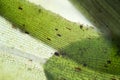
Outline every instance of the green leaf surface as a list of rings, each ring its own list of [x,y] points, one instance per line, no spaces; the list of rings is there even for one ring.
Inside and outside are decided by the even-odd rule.
[[[1,15],[10,21],[16,26],[20,28],[23,32],[32,36],[35,38],[40,40],[52,47],[58,50],[52,58],[44,65],[44,69],[47,77],[48,77],[48,80],[98,80],[112,80],[114,79],[119,80],[120,76],[120,60],[119,56],[116,55],[118,51],[112,44],[101,36],[101,33],[99,33],[92,27],[88,27],[75,23],[69,21],[63,18],[58,15],[44,9],[40,6],[36,6],[24,0],[0,0],[0,15]]]

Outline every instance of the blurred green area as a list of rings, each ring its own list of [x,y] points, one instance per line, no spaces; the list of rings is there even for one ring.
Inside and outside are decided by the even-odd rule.
[[[120,0],[70,0],[78,9],[80,11],[84,14],[86,18],[96,26],[104,35],[106,37],[109,39],[112,38],[113,42],[119,46],[120,46],[119,44],[120,38]]]

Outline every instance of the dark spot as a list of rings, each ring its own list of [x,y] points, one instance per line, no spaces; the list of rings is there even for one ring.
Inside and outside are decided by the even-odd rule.
[[[27,70],[31,71],[33,69],[29,68]]]
[[[57,36],[61,37],[61,34],[57,34]]]
[[[25,27],[25,24],[22,25]]]
[[[13,25],[12,26],[12,27],[12,28],[16,29],[18,28]]]
[[[59,52],[55,52],[54,55],[56,56],[60,56],[60,53]]]
[[[92,38],[87,38],[90,40]]]
[[[47,40],[51,41],[50,37],[49,39],[48,37]]]
[[[85,63],[83,63],[83,66],[86,67],[88,65]]]
[[[67,80],[65,78],[61,78],[58,80]]]
[[[69,64],[71,63],[66,63]]]
[[[29,34],[29,32],[27,31],[24,32],[27,34]]]
[[[107,28],[110,26],[106,25]]]
[[[75,71],[79,72],[80,70],[81,72],[81,68],[79,67],[75,67]]]
[[[23,10],[23,8],[19,6],[18,8],[19,10]]]
[[[111,61],[109,60],[107,60],[107,64],[111,64]]]
[[[38,9],[39,14],[41,11],[41,9]]]
[[[56,31],[59,31],[57,30],[59,29],[55,28]]]
[[[28,60],[31,62],[34,60],[30,59]]]
[[[83,29],[83,25],[81,23],[80,28],[81,29]]]
[[[66,29],[71,30],[71,28],[66,27]]]
[[[16,29],[18,28],[14,25],[16,24],[12,24],[12,28]]]
[[[111,78],[111,80],[117,80],[115,78]]]

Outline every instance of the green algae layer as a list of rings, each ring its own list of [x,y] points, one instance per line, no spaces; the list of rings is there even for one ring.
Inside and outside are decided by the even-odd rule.
[[[58,15],[46,10],[40,6],[37,6],[24,0],[0,0],[0,15],[4,17],[14,24],[12,26],[16,26],[24,32],[32,36],[37,39],[42,41],[52,47],[58,50],[53,57],[49,59],[45,65],[44,63],[44,69],[48,80],[119,80],[120,78],[120,57],[116,54],[120,52],[108,41],[103,38],[100,33],[97,32],[93,27],[89,27],[89,28],[82,25],[71,22],[63,18]]]
[[[91,22],[103,32],[106,33],[103,35],[110,37],[114,40],[115,43],[120,46],[119,44],[120,36],[120,0],[69,0],[86,16],[86,18],[88,18],[90,22]]]

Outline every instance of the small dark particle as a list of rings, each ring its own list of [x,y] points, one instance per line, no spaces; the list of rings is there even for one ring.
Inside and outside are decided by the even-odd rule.
[[[25,24],[22,25],[25,27]]]
[[[29,59],[30,62],[32,62],[32,59]]]
[[[19,10],[23,10],[23,8],[19,6],[18,8]]]
[[[12,26],[12,27],[12,28],[16,29],[18,28],[13,25]]]
[[[83,25],[81,23],[80,28],[81,29],[83,29]]]
[[[92,38],[87,38],[90,40]]]
[[[54,55],[56,56],[60,56],[60,53],[59,52],[55,52]]]
[[[85,63],[83,63],[83,66],[86,67],[88,65]]]
[[[41,9],[38,9],[39,14],[41,11]]]
[[[12,28],[16,29],[18,28],[14,25],[16,24],[12,24]]]
[[[71,30],[71,28],[66,27],[66,29]]]
[[[25,31],[26,34],[29,34],[29,32]]]
[[[58,80],[67,80],[65,78],[61,78]]]
[[[81,72],[81,68],[79,67],[75,67],[75,71],[79,72],[80,70]]]
[[[106,25],[107,28],[110,26]]]
[[[61,34],[57,34],[57,36],[61,37]]]
[[[66,80],[64,77],[63,80]]]
[[[111,61],[109,60],[107,60],[107,64],[111,64]]]
[[[48,37],[47,40],[51,41],[50,37],[49,39]]]
[[[111,78],[111,80],[117,80],[115,78]]]
[[[59,31],[57,30],[59,29],[55,28],[56,31]]]

